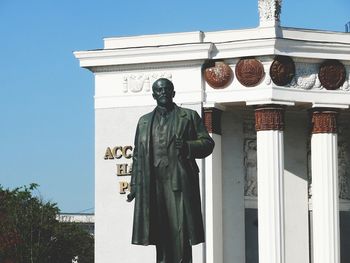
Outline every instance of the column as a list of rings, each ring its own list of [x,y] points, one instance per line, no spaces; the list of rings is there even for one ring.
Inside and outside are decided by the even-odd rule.
[[[311,149],[312,188],[313,228],[312,234],[313,246],[313,262],[318,263],[340,263],[340,244],[339,221],[339,191],[338,186],[337,131],[337,111],[331,109],[321,108],[317,108],[312,111],[312,126]]]
[[[284,118],[284,107],[277,105],[266,105],[264,106],[258,106],[255,110],[255,123],[257,134],[257,166],[258,188],[258,213],[259,257],[259,263],[285,263],[284,225],[284,180],[283,176],[284,170],[284,149],[283,140]]]
[[[204,108],[204,123],[211,137],[213,138],[215,145],[213,153],[205,159],[205,194],[204,192],[205,200],[205,233],[206,235],[205,252],[206,263],[223,263],[223,241],[222,218],[222,167],[221,154],[222,156],[221,147],[221,110],[214,108]]]

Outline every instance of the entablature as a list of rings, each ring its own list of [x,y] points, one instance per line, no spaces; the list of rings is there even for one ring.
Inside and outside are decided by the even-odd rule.
[[[263,27],[241,30],[231,30],[212,32],[194,32],[152,35],[135,37],[105,38],[105,48],[100,50],[80,51],[73,53],[80,61],[80,66],[88,69],[95,73],[97,82],[95,99],[96,107],[128,106],[124,99],[136,101],[129,106],[142,106],[143,102],[152,103],[151,99],[145,99],[149,94],[153,79],[164,72],[172,76],[172,80],[177,88],[177,103],[191,103],[192,98],[194,103],[232,103],[252,105],[258,103],[278,103],[291,105],[301,103],[313,105],[328,105],[334,107],[345,108],[350,105],[350,34],[344,33],[278,27]],[[231,79],[222,87],[214,88],[209,84],[204,73],[208,64],[221,62],[231,69],[232,76],[225,76]],[[277,56],[289,58],[289,66],[288,81],[282,84],[274,82],[274,77],[281,78],[285,69],[273,66]],[[320,75],[327,82],[337,81],[337,87],[326,88],[320,79]],[[325,73],[320,73],[320,68],[327,61],[333,63]],[[223,73],[214,67],[215,74],[219,77]],[[247,61],[239,70],[237,65],[243,60]],[[116,76],[101,76],[104,74],[111,74]],[[195,80],[187,82],[190,78]]]

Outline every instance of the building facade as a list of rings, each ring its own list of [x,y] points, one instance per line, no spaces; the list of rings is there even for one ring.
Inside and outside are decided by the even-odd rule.
[[[91,235],[93,236],[94,234],[94,224],[95,222],[93,213],[59,213],[58,218],[59,222],[64,223],[74,223],[78,224],[81,228]]]
[[[350,34],[281,27],[279,20],[281,1],[259,0],[260,26],[253,29],[210,32],[193,32],[104,39],[104,48],[99,50],[74,52],[82,67],[89,69],[95,75],[95,248],[96,262],[123,262],[134,263],[154,261],[155,249],[150,247],[131,246],[131,239],[133,204],[126,202],[131,171],[131,161],[134,135],[138,118],[155,107],[151,89],[153,82],[162,76],[173,81],[176,92],[175,103],[195,110],[202,115],[204,122],[216,145],[213,154],[204,160],[197,160],[200,168],[202,202],[205,222],[206,243],[194,247],[194,263],[228,263],[232,262],[261,263],[347,263],[350,259],[348,249],[350,241],[350,111]]]

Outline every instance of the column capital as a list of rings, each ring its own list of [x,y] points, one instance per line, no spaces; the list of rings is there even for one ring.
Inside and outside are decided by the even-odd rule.
[[[209,133],[213,133],[221,135],[221,115],[222,111],[221,110],[214,107],[205,107],[204,109],[203,107],[204,123],[204,124],[206,128]]]
[[[260,105],[262,106],[257,106],[255,109],[255,125],[256,131],[274,130],[278,130],[283,131],[284,129],[284,116],[285,106],[279,105]]]
[[[312,126],[312,134],[325,133],[337,133],[337,121],[338,111],[334,109],[324,108],[315,108],[311,110],[312,114],[312,120],[311,118]]]

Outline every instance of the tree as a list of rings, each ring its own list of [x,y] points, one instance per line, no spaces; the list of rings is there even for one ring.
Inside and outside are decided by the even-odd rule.
[[[13,263],[70,263],[77,255],[79,259],[79,263],[88,263],[93,262],[94,254],[93,237],[87,233],[76,224],[72,223],[60,223],[57,219],[59,209],[55,203],[45,202],[40,198],[34,196],[33,191],[37,189],[38,185],[33,184],[18,188],[13,190],[5,189],[0,185],[0,262]]]

